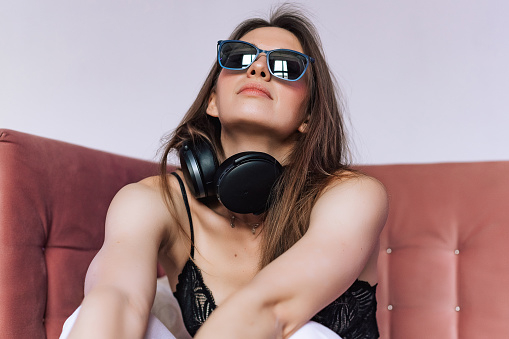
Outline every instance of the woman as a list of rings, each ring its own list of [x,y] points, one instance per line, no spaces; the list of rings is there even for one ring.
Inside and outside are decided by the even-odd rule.
[[[87,272],[86,296],[70,336],[139,338],[144,335],[155,292],[156,263],[161,263],[181,307],[187,329],[196,338],[287,338],[312,326],[320,329],[324,326],[344,338],[377,338],[378,333],[375,319],[378,240],[387,215],[387,198],[384,188],[378,181],[349,169],[346,164],[347,150],[342,118],[333,82],[314,28],[305,17],[283,6],[274,12],[270,20],[255,19],[246,21],[235,30],[229,40],[218,42],[218,61],[213,67],[196,100],[168,142],[161,163],[162,174],[125,187],[115,197],[108,212],[104,244]],[[276,173],[269,183],[269,191],[261,194],[263,203],[246,209],[244,200],[215,197],[220,192],[203,193],[192,177],[199,174],[186,152],[203,144],[219,163],[248,151],[274,160],[270,173]],[[166,163],[169,152],[180,151],[182,170],[172,174],[166,173]],[[237,178],[234,187],[265,176],[258,171]]]

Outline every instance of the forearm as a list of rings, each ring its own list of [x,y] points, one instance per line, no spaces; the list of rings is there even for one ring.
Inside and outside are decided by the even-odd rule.
[[[85,338],[143,338],[148,318],[148,313],[141,310],[131,303],[126,294],[114,288],[103,288],[96,288],[87,295],[82,304],[81,310],[68,338],[70,339]]]
[[[218,307],[211,315],[200,329],[194,339],[207,339],[211,338],[232,339],[244,338],[247,339],[283,338],[283,330],[284,324],[282,319],[277,314],[275,305],[268,302],[264,301],[257,295],[248,290],[244,290],[235,294]]]

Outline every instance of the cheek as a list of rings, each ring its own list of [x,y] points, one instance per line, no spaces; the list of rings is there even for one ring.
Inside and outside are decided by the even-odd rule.
[[[229,85],[228,76],[223,76],[224,72],[221,72],[218,77],[215,88],[216,98],[216,102],[218,107],[220,106],[222,101],[224,101],[225,97],[225,94],[229,92]]]
[[[308,100],[309,95],[307,85],[303,82],[291,87],[285,96],[287,104],[293,107],[294,111],[298,113],[300,117],[305,114],[307,106]]]
[[[234,90],[236,84],[240,81],[239,74],[240,71],[234,71],[230,70],[222,69],[218,76],[216,83],[216,89],[220,90],[223,94],[230,93]]]

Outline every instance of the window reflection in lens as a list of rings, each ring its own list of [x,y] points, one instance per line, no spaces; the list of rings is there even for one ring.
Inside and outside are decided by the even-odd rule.
[[[242,67],[247,67],[255,60],[256,54],[244,54],[242,60]]]
[[[288,79],[288,66],[286,61],[284,60],[274,60],[273,68],[273,72],[275,76],[282,78]]]

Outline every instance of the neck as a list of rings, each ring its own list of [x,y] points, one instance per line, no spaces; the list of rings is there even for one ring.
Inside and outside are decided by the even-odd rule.
[[[246,215],[240,215],[235,213],[231,213],[230,220],[230,225],[232,228],[239,227],[243,227],[247,226],[251,231],[253,235],[257,233],[257,229],[262,226],[264,221],[264,217],[260,216],[248,215],[246,218]],[[252,217],[256,217],[256,221],[254,218]],[[243,216],[241,217],[236,217],[238,216]]]
[[[282,165],[286,164],[286,160],[293,149],[295,142],[294,137],[290,140],[278,140],[271,136],[259,135],[246,135],[244,134],[240,135],[236,134],[222,133],[221,138],[221,142],[225,153],[225,157],[227,158],[235,154],[248,151],[252,151],[261,152],[269,154],[279,161]]]
[[[234,217],[236,221],[249,225],[263,222],[265,215],[263,214],[259,215],[249,214],[243,214],[235,213],[230,211],[229,214]]]
[[[258,223],[262,223],[265,218],[265,212],[259,215],[251,214],[242,214],[233,212],[229,210],[225,207],[218,201],[216,197],[210,197],[206,204],[209,208],[213,210],[216,214],[221,215],[231,221],[232,215],[235,219],[235,222],[239,224],[246,225]]]

